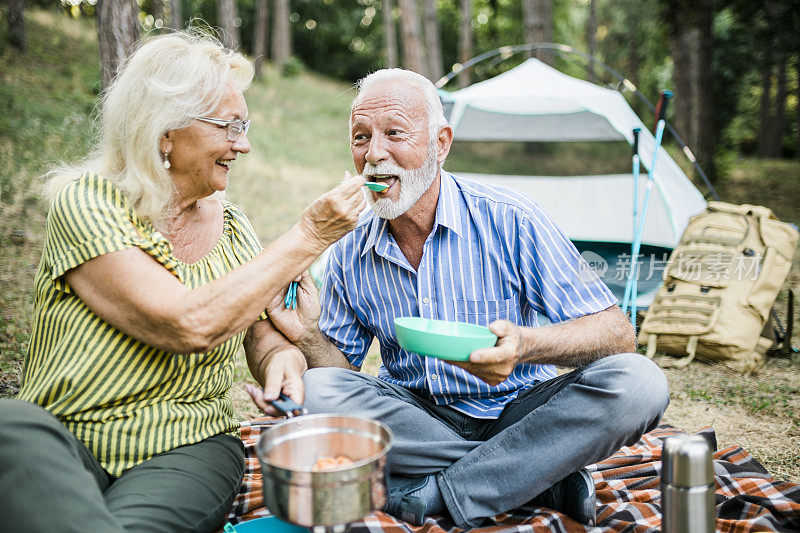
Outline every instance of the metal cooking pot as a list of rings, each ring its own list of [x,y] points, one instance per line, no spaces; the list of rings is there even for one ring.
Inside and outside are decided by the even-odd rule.
[[[307,410],[282,394],[280,399],[271,404],[287,415],[287,420],[271,426],[262,433],[256,447],[263,474],[263,493],[265,506],[280,519],[306,527],[342,525],[357,521],[370,513],[383,507],[386,501],[386,468],[387,454],[392,445],[393,437],[391,431],[378,421],[345,415],[323,414],[307,415]],[[354,462],[328,471],[313,472],[312,468],[321,457],[336,457],[341,455],[349,458]]]

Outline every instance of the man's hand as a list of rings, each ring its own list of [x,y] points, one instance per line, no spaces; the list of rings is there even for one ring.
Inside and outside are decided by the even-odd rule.
[[[451,363],[464,369],[490,385],[495,386],[506,380],[519,362],[522,354],[521,350],[522,340],[521,329],[510,321],[498,320],[490,323],[489,328],[499,339],[494,347],[476,350],[470,354],[469,362],[448,361]]]
[[[271,356],[265,371],[265,385],[263,389],[255,385],[247,384],[245,388],[260,410],[269,415],[279,415],[283,414],[266,402],[276,400],[281,392],[302,406],[304,399],[304,385],[302,376],[307,368],[305,358],[299,350],[291,348],[276,353]]]
[[[290,342],[297,344],[301,339],[311,336],[316,333],[321,311],[318,292],[311,276],[308,271],[304,271],[299,281],[297,292],[297,304],[296,309],[286,309],[284,300],[287,292],[281,292],[268,304],[267,311],[272,323]]]

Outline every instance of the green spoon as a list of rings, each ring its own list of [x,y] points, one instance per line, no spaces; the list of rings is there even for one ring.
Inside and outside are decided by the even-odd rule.
[[[379,193],[384,191],[389,188],[389,186],[385,184],[376,182],[367,182],[366,181],[365,186],[371,190]]]

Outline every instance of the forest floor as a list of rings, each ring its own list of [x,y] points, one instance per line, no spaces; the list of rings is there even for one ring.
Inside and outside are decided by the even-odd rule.
[[[0,179],[0,322],[0,397],[14,396],[19,387],[22,364],[30,333],[33,301],[33,281],[43,242],[45,207],[36,194],[37,177],[56,161],[75,159],[91,147],[91,118],[99,77],[94,25],[42,11],[32,11],[29,21],[30,50],[25,57],[0,49],[0,166],[5,170]],[[253,149],[232,166],[228,196],[246,212],[264,244],[270,242],[296,221],[304,205],[336,184],[352,165],[348,149],[347,118],[353,91],[348,85],[307,73],[285,79],[269,67],[264,80],[255,84],[246,94],[253,125],[249,136]],[[800,357],[796,354],[787,359],[770,358],[756,373],[748,375],[697,362],[682,370],[666,369],[671,389],[671,402],[665,421],[687,432],[713,425],[721,448],[738,443],[760,460],[775,477],[800,483]],[[800,162],[741,159],[729,163],[719,187],[723,201],[769,206],[784,221],[800,224]],[[244,391],[244,383],[250,379],[243,356],[239,358],[232,396],[242,419],[258,415]],[[800,295],[800,253],[796,254],[786,286]],[[375,345],[363,370],[375,374],[379,361]],[[778,315],[785,320],[785,290],[778,302]],[[586,156],[576,152],[575,172],[585,164]],[[800,313],[796,313],[795,331],[800,331]]]

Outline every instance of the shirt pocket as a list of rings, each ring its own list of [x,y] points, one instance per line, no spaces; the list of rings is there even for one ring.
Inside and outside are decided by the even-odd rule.
[[[455,321],[464,322],[485,326],[496,320],[507,320],[517,323],[518,313],[518,307],[513,299],[497,300],[472,300],[454,299],[453,302]]]

